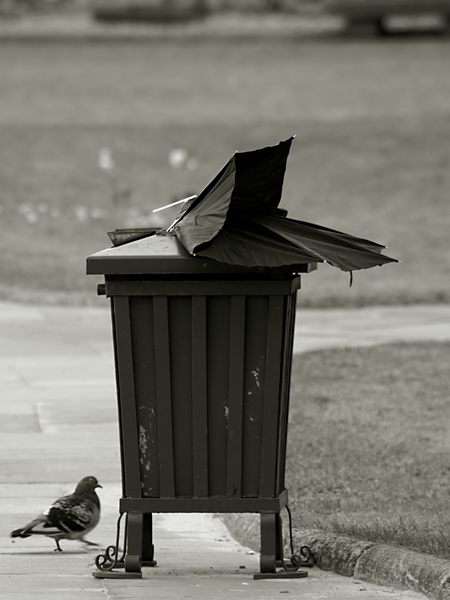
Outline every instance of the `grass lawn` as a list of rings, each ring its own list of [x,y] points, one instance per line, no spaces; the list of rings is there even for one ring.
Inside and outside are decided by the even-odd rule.
[[[85,256],[110,244],[105,231],[117,227],[151,224],[151,209],[190,194],[199,192],[235,150],[247,150],[298,134],[288,164],[282,205],[289,209],[290,216],[332,227],[389,245],[388,253],[403,262],[355,274],[354,287],[348,288],[348,276],[326,265],[304,278],[300,303],[316,306],[337,306],[379,303],[437,302],[450,300],[449,192],[450,188],[450,77],[450,45],[443,39],[387,41],[299,40],[184,40],[157,40],[144,43],[46,43],[4,44],[0,46],[0,298],[52,300],[68,302],[96,302],[94,278],[85,276]],[[97,165],[101,148],[111,149],[115,163],[116,188],[124,199],[113,204],[110,178]],[[174,169],[167,158],[173,148],[186,148],[191,156],[191,169]],[[163,216],[169,222],[174,213]]]
[[[448,402],[448,369],[449,343],[388,344],[371,348],[346,349],[319,351],[295,356],[292,375],[291,407],[286,482],[294,515],[294,525],[299,528],[317,527],[327,531],[345,533],[367,540],[397,544],[450,559],[450,519],[448,511],[450,483],[449,447],[450,429]]]

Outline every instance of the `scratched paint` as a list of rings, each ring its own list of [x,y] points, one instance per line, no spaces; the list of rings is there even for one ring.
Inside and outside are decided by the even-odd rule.
[[[144,464],[144,459],[147,452],[148,447],[147,443],[149,438],[148,438],[146,430],[141,424],[139,427],[139,439],[140,461],[143,466]],[[146,465],[146,470],[149,470]]]
[[[260,380],[259,382],[260,369],[258,366],[256,369],[251,371],[253,377],[257,388],[260,388]]]

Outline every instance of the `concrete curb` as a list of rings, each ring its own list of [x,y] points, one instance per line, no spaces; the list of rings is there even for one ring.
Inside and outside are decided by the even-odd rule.
[[[437,600],[446,600],[450,598],[450,561],[429,555],[423,554],[405,549],[386,545],[375,545],[362,554],[356,565],[354,577],[371,583],[386,582],[399,589],[410,589],[423,593],[428,597]]]
[[[293,532],[294,550],[297,553],[302,546],[308,546],[313,553],[317,566],[321,569],[327,571],[331,571],[345,576],[352,577],[356,571],[358,562],[365,552],[372,548],[375,544],[371,542],[357,540],[343,535],[329,534],[319,530],[299,530],[295,529]]]
[[[450,600],[450,561],[399,547],[359,540],[349,536],[323,532],[319,530],[302,530],[294,529],[293,534],[295,553],[303,546],[308,546],[314,554],[317,567],[323,570],[350,577],[369,583],[391,586],[398,589],[409,590],[421,593],[433,600]],[[242,544],[258,552],[260,535],[259,528],[259,515],[239,515],[234,514],[221,516],[230,533]],[[287,546],[284,551],[288,557],[291,550]]]

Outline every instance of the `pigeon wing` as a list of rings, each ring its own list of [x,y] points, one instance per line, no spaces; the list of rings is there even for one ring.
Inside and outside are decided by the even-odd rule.
[[[72,495],[61,498],[52,505],[49,510],[47,516],[48,527],[56,528],[61,533],[66,534],[71,537],[85,534],[89,530],[93,529],[97,525],[100,515],[99,507],[89,498],[73,494]]]

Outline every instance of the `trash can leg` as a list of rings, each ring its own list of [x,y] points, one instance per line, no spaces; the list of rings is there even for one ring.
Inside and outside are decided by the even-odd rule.
[[[276,561],[277,567],[281,567],[283,564],[283,548],[282,525],[282,520],[281,516],[278,512],[275,516],[276,518],[275,522],[276,550]]]
[[[260,567],[261,573],[274,573],[278,564],[282,561],[281,518],[279,513],[261,513],[261,544]]]
[[[124,563],[126,572],[132,572],[139,573],[141,572],[143,548],[143,527],[144,515],[141,513],[129,513],[128,516],[127,539],[127,551]]]
[[[260,567],[260,572],[253,575],[253,579],[280,579],[303,578],[308,576],[307,571],[302,571],[298,570],[300,560],[288,563],[284,560],[283,553],[282,526],[282,521],[279,513],[261,513],[261,544]],[[277,566],[282,568],[277,571]],[[290,559],[293,560],[294,556]]]
[[[142,565],[152,567],[156,566],[156,562],[154,559],[153,530],[152,523],[153,525],[153,517],[152,513],[145,513],[143,516],[143,535],[142,558]]]

